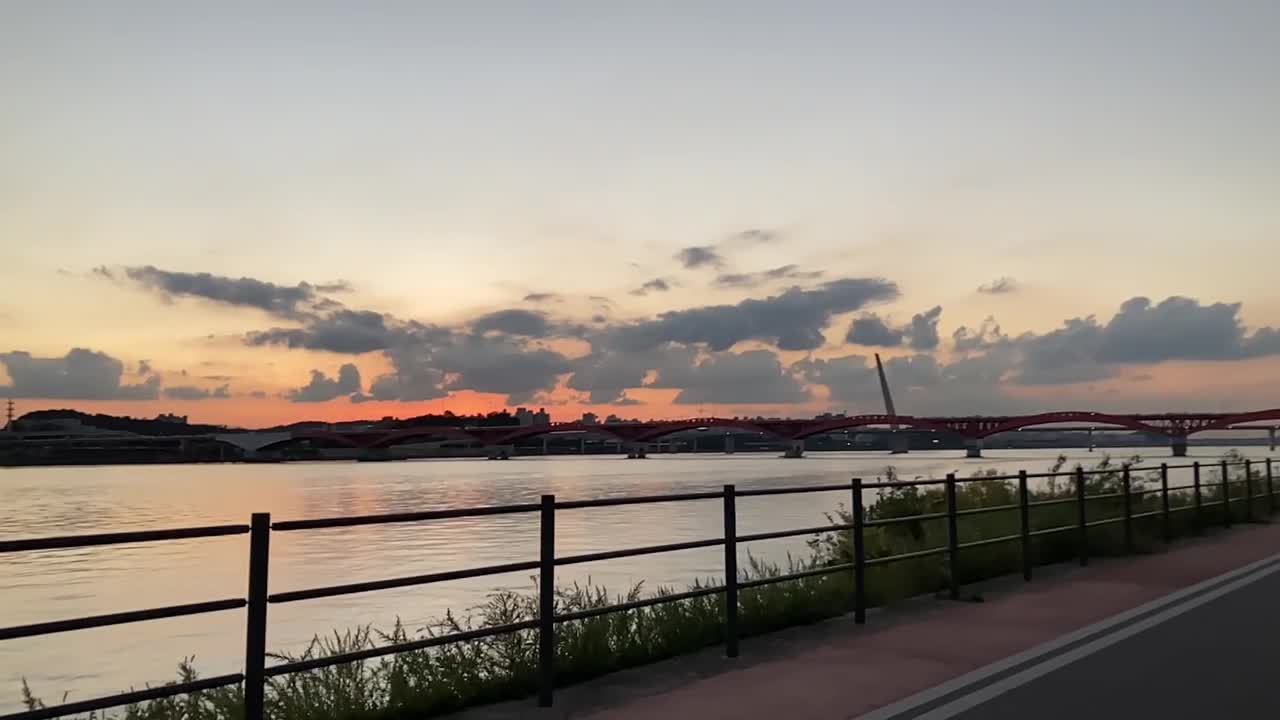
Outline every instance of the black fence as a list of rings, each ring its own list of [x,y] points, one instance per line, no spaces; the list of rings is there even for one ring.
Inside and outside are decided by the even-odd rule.
[[[1171,539],[1170,518],[1174,512],[1192,511],[1196,528],[1207,524],[1204,508],[1221,505],[1220,521],[1230,527],[1232,514],[1230,485],[1243,485],[1244,519],[1252,519],[1256,500],[1265,499],[1268,514],[1276,509],[1271,459],[1265,460],[1264,493],[1255,493],[1252,461],[1221,462],[1218,501],[1203,500],[1200,462],[1187,465],[1033,473],[1001,476],[865,483],[859,479],[843,484],[740,490],[728,484],[721,491],[585,500],[557,501],[553,495],[543,495],[540,502],[364,516],[272,522],[268,513],[254,513],[249,524],[0,541],[0,553],[22,552],[249,534],[248,596],[0,628],[0,641],[129,623],[241,609],[246,609],[245,671],[2,715],[0,720],[37,720],[95,711],[243,683],[245,720],[262,720],[267,678],[519,631],[537,630],[539,642],[538,704],[552,705],[557,624],[709,595],[724,594],[723,624],[726,657],[739,655],[739,590],[823,575],[847,572],[852,578],[850,605],[857,623],[865,623],[867,606],[865,572],[868,567],[926,557],[947,556],[949,597],[960,598],[959,557],[964,550],[1001,543],[1021,542],[1023,578],[1031,580],[1034,537],[1075,532],[1080,565],[1089,563],[1089,529],[1123,523],[1124,551],[1133,552],[1135,520],[1160,516],[1165,541]],[[516,572],[539,572],[539,616],[535,619],[267,666],[266,639],[268,605]],[[512,514],[537,513],[540,518],[539,559],[269,594],[268,588],[271,533]],[[724,547],[725,584],[556,615],[554,611],[555,567],[707,547]],[[556,557],[554,549],[556,514],[560,511],[645,504],[719,500],[723,505],[724,535],[701,540]],[[739,544],[838,531],[851,532],[851,561],[768,577],[742,580],[736,565]],[[851,523],[739,535],[736,528],[738,498],[827,492],[848,494]],[[945,519],[947,543],[939,547],[871,559],[866,558],[865,530],[870,527]],[[865,489],[943,486],[946,509],[942,512],[868,520],[862,499]],[[961,483],[1017,480],[1018,504],[959,509],[956,488]],[[959,522],[968,516],[1016,510],[1021,521],[1018,534],[960,543]],[[1033,531],[1029,517],[1033,507],[1075,503],[1076,523]],[[1074,482],[1074,497],[1029,501],[1028,480],[1067,477]],[[1121,472],[1121,492],[1086,495],[1086,476]],[[1087,507],[1091,500],[1122,499],[1122,516],[1090,521]],[[1131,472],[1160,471],[1160,488],[1132,490]],[[1133,513],[1133,499],[1153,492],[1161,495],[1160,510]],[[1167,480],[1169,469],[1192,469],[1193,484],[1171,487]],[[1171,508],[1170,492],[1193,491],[1192,504]],[[1242,479],[1230,480],[1229,467],[1245,467]]]

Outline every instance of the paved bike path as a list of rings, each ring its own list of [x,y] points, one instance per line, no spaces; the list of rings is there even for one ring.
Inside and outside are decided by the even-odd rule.
[[[1028,583],[1004,581],[985,593],[983,603],[928,602],[907,612],[874,613],[861,628],[844,619],[798,631],[805,639],[803,646],[768,637],[744,640],[740,659],[677,660],[557,691],[556,708],[536,710],[523,703],[517,717],[631,720],[656,718],[830,720],[847,720],[884,707],[1173,593],[1280,553],[1280,524],[1243,526],[1178,543],[1158,554],[1095,561],[1090,568],[1057,568]],[[474,714],[476,718],[504,717],[500,707]],[[752,660],[753,650],[768,658]]]

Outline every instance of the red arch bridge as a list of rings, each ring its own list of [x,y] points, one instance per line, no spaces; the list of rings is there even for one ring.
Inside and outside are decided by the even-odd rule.
[[[509,456],[518,442],[555,434],[590,433],[610,438],[627,449],[631,456],[643,457],[647,447],[674,433],[714,429],[762,434],[790,444],[789,456],[799,457],[803,452],[805,438],[859,428],[901,428],[951,434],[964,439],[968,456],[979,457],[985,437],[1028,428],[1071,424],[1075,430],[1129,430],[1167,437],[1174,456],[1186,455],[1189,436],[1206,431],[1249,428],[1267,431],[1274,451],[1280,409],[1237,413],[1187,413],[1119,414],[1079,411],[1050,412],[1028,415],[990,416],[919,416],[875,414],[807,419],[750,419],[709,417],[639,422],[603,423],[568,422],[514,427],[471,427],[427,426],[388,430],[303,430],[256,449],[267,451],[300,441],[323,443],[331,447],[378,451],[405,443],[448,440],[482,445],[501,457]]]

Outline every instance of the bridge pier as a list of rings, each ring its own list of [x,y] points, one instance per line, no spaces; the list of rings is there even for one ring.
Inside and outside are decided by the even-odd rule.
[[[803,458],[804,454],[805,444],[804,440],[791,440],[789,446],[782,457],[786,458],[790,458],[794,459]]]
[[[1093,452],[1095,448],[1094,433],[1094,429],[1089,427],[1088,434],[1088,451]]]
[[[1273,427],[1268,429],[1269,437],[1269,450],[1274,453],[1276,451],[1277,443],[1277,427]]]
[[[983,441],[979,438],[971,438],[965,440],[966,458],[982,458]]]
[[[628,443],[626,447],[627,449],[627,459],[645,459],[647,456],[647,448],[645,443]]]
[[[542,455],[549,455],[549,436],[545,434],[542,438]]]
[[[910,445],[908,436],[896,433],[892,433],[889,437],[889,450],[890,454],[908,454]]]
[[[515,455],[515,445],[495,445],[486,448],[486,455],[489,460],[507,460]]]
[[[1172,454],[1173,457],[1184,457],[1187,455],[1188,445],[1188,439],[1184,436],[1173,436],[1170,441]]]
[[[726,432],[724,442],[724,453],[729,454],[734,454],[736,451],[734,441],[734,436]]]

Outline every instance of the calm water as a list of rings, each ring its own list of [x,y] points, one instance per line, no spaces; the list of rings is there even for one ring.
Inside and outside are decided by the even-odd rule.
[[[980,468],[1044,470],[1058,451],[988,451],[982,460],[966,460],[956,451],[920,452],[894,457],[877,453],[816,453],[799,461],[758,454],[656,456],[640,462],[614,457],[522,458],[505,463],[470,459],[373,463],[45,468],[0,469],[0,539],[246,522],[253,511],[270,512],[275,520],[339,516],[532,501],[545,492],[572,499],[717,489],[730,482],[742,489],[872,479],[892,462],[903,478],[971,473]],[[245,595],[248,536],[0,555],[0,626]],[[0,642],[0,711],[17,707],[22,676],[48,701],[82,698],[171,679],[177,660],[192,655],[203,675],[238,671],[243,663],[243,610]],[[537,558],[536,514],[272,534],[270,590],[290,590]],[[398,616],[412,627],[451,609],[471,608],[495,588],[532,589],[527,573],[271,606],[268,644],[271,649],[298,649],[317,633],[369,623],[388,628]],[[557,553],[568,554],[715,537],[722,532],[721,508],[713,501],[562,511],[557,515]],[[722,550],[712,548],[560,568],[559,583],[590,579],[619,592],[642,580],[651,588],[721,575]],[[738,529],[741,534],[818,525],[847,498],[844,492],[740,499]],[[751,554],[775,561],[806,553],[804,537],[751,544]],[[1201,448],[1198,459],[1215,460],[1226,448]],[[1103,453],[1069,452],[1072,458],[1092,463]],[[1146,448],[1152,465],[1166,459],[1162,450]],[[1267,448],[1253,447],[1245,454],[1265,458]],[[1134,453],[1111,450],[1116,458]]]

